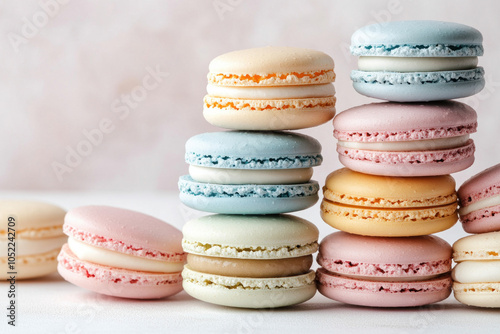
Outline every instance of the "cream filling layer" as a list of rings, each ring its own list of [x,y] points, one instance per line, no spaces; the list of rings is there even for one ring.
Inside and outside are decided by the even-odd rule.
[[[358,68],[362,71],[380,71],[403,72],[425,72],[442,71],[459,70],[472,69],[476,67],[478,63],[478,57],[393,57],[371,56],[361,56],[358,60]]]
[[[308,85],[286,86],[251,87],[231,87],[225,86],[207,85],[207,91],[208,95],[216,97],[221,97],[245,99],[293,99],[335,96],[335,90],[333,84],[329,83],[327,84]]]
[[[189,167],[189,173],[192,178],[198,182],[218,184],[229,184],[233,185],[246,184],[289,184],[304,183],[309,181],[313,174],[313,168],[288,169],[270,170],[255,170],[229,169],[206,167],[191,165]]]
[[[68,245],[71,251],[81,260],[87,261],[102,265],[118,268],[149,272],[170,273],[182,271],[184,263],[180,262],[169,262],[142,258],[113,251],[102,248],[89,245],[69,237],[68,240]]]
[[[454,281],[461,283],[496,283],[500,282],[500,260],[487,260],[485,261],[465,261],[460,263],[455,266],[452,272],[452,277]]]
[[[448,138],[442,138],[425,140],[390,142],[360,142],[338,141],[339,146],[355,149],[382,151],[421,151],[447,149],[458,147],[465,145],[469,139],[469,135],[464,135]]]
[[[15,240],[15,252],[16,256],[25,256],[41,254],[49,252],[61,248],[63,244],[67,241],[68,237],[65,235],[57,237],[37,239],[17,238]],[[9,246],[9,240],[1,237],[0,242],[0,250],[4,250],[6,252]],[[0,253],[0,257],[1,256],[6,253]]]
[[[462,216],[466,215],[474,211],[483,209],[489,207],[500,205],[500,195],[496,195],[488,198],[486,198],[459,209],[459,214]]]

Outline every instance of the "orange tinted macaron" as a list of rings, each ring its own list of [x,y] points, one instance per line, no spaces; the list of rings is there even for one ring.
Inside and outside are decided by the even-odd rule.
[[[426,235],[439,232],[448,229],[457,222],[457,198],[454,179],[449,175],[422,177],[389,177],[364,174],[344,168],[331,173],[326,180],[326,184],[323,188],[324,197],[321,206],[321,215],[324,221],[333,227],[346,232],[360,235],[393,237]]]
[[[288,130],[312,127],[322,124],[332,119],[335,114],[335,91],[332,83],[335,78],[334,63],[331,57],[320,51],[289,47],[263,47],[230,52],[219,56],[212,60],[209,66],[207,93],[204,99],[204,117],[211,124],[225,128],[240,130]]]

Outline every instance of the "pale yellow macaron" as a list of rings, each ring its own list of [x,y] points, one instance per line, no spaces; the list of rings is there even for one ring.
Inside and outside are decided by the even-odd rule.
[[[335,114],[335,91],[332,83],[335,78],[334,63],[331,57],[324,53],[316,50],[288,47],[263,47],[230,52],[219,56],[212,60],[209,67],[207,94],[204,99],[204,117],[210,123],[224,128],[242,130],[286,130],[306,128],[322,124],[332,119]]]
[[[0,200],[0,250],[0,279],[4,280],[14,276],[16,280],[40,277],[56,271],[57,265],[57,256],[62,246],[68,238],[63,234],[62,227],[66,211],[57,206],[42,202],[22,200]]]
[[[425,177],[389,177],[364,174],[344,168],[331,173],[327,178],[323,189],[324,197],[321,206],[321,215],[324,221],[335,228],[347,232],[361,235],[394,237],[426,235],[446,230],[455,224],[457,220],[457,199],[454,179],[449,175]]]
[[[452,271],[454,297],[461,303],[473,306],[495,308],[500,308],[500,232],[490,232],[465,237],[460,239],[453,244],[453,259],[457,264]]]

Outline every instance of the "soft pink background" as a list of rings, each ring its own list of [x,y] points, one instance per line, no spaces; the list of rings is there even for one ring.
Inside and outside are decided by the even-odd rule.
[[[270,45],[294,46],[318,49],[331,55],[336,63],[337,111],[372,101],[355,93],[348,75],[356,65],[355,58],[348,54],[350,36],[359,26],[390,20],[429,19],[459,22],[473,26],[483,32],[485,52],[479,63],[486,69],[487,86],[482,93],[464,100],[475,108],[479,115],[479,132],[473,136],[477,146],[476,163],[470,169],[454,175],[458,184],[484,168],[500,162],[498,131],[499,125],[500,75],[499,2],[494,0],[486,1],[425,0],[415,1],[276,1],[232,0],[198,1],[73,1],[55,6],[56,0],[6,1],[0,3],[0,60],[0,188],[4,190],[175,190],[178,176],[188,172],[184,160],[184,143],[190,136],[203,132],[220,130],[205,122],[202,116],[202,99],[205,93],[206,77],[210,60],[216,56],[231,50]],[[301,131],[317,138],[323,145],[324,164],[316,169],[314,178],[323,183],[327,174],[340,167],[335,150],[331,122],[315,128]],[[80,146],[89,154],[80,161],[74,160],[71,170],[57,176],[53,169],[54,163],[64,163],[69,150]],[[96,145],[84,147],[85,133],[100,126],[108,133],[96,137]],[[137,105],[132,108],[120,101],[122,94],[135,94]],[[147,74],[155,69],[168,74],[155,81]],[[45,5],[51,15],[44,14],[41,3]],[[149,90],[141,88],[145,79]]]

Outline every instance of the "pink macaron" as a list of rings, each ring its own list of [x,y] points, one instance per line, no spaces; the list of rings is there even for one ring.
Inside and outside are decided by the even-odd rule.
[[[341,163],[352,170],[369,174],[389,176],[421,176],[444,175],[464,170],[473,164],[475,149],[473,140],[469,138],[470,134],[476,132],[477,124],[477,116],[475,111],[467,105],[456,101],[442,101],[431,103],[396,103],[392,102],[367,104],[349,109],[337,115],[333,121],[334,129],[334,137],[338,139],[337,150]]]
[[[459,188],[458,193],[460,207],[459,212],[459,217],[465,231],[469,233],[479,233],[500,231],[500,163],[477,174],[469,179]]]
[[[71,210],[66,214],[63,230],[68,236],[68,243],[64,245],[58,257],[58,270],[62,277],[77,286],[103,294],[119,297],[141,299],[155,299],[174,295],[182,290],[182,279],[181,274],[186,258],[181,246],[182,234],[179,230],[163,221],[142,213],[118,208],[103,206],[83,206]]]
[[[401,237],[397,238],[381,237],[370,237],[351,234],[344,232],[337,232],[329,235],[321,242],[317,261],[322,267],[317,270],[317,286],[320,293],[334,300],[350,304],[375,307],[411,307],[424,305],[437,302],[445,299],[450,295],[452,282],[450,274],[452,260],[452,248],[447,242],[435,236]]]

